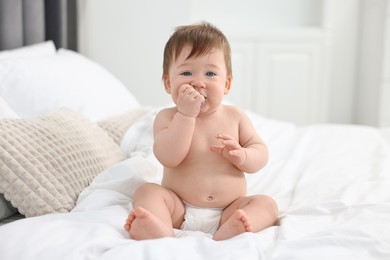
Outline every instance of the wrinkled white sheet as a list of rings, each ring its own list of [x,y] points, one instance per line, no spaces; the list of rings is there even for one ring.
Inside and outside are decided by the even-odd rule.
[[[246,233],[226,241],[216,242],[202,233],[177,231],[177,238],[166,238],[155,240],[133,241],[123,229],[123,223],[131,207],[131,197],[136,186],[146,181],[159,182],[161,178],[161,167],[151,153],[151,127],[154,113],[145,116],[129,129],[122,143],[122,147],[130,158],[100,174],[80,196],[76,208],[69,214],[54,214],[22,220],[0,227],[0,260],[47,259],[95,259],[249,259],[299,259],[386,260],[390,258],[390,129],[377,129],[369,127],[345,125],[319,125],[299,127],[289,123],[266,119],[248,112],[259,132],[270,148],[270,162],[260,173],[248,175],[248,192],[267,194],[275,198],[280,208],[280,224],[257,233]]]

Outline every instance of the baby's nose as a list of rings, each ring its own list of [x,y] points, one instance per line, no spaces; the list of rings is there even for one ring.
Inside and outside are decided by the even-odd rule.
[[[199,80],[191,82],[190,86],[191,85],[196,88],[204,88],[205,86],[204,82]]]

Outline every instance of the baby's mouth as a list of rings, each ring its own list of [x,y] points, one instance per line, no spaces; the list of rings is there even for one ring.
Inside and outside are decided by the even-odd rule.
[[[207,97],[202,94],[201,94],[204,98],[205,99],[201,102],[201,106],[202,106],[206,103]]]

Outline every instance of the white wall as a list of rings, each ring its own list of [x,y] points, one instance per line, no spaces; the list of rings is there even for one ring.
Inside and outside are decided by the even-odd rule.
[[[315,27],[321,25],[322,13],[322,0],[267,0],[244,0],[240,1],[234,0],[191,0],[191,21],[195,22],[200,19],[204,19],[224,28],[224,32],[238,33],[237,32],[252,34],[260,30],[271,30],[279,28],[292,27]]]
[[[79,0],[78,4],[79,14],[79,52],[103,65],[121,80],[136,96],[144,105],[162,105],[170,101],[169,97],[164,93],[161,81],[161,72],[163,47],[176,26],[206,20],[211,22],[220,27],[227,35],[246,31],[251,33],[260,27],[264,29],[291,26],[308,26],[319,23],[320,11],[318,4],[322,1],[302,0],[275,1],[263,0],[245,0],[241,1],[229,0],[200,1],[192,0],[166,0],[162,1],[154,0],[112,0],[108,1],[100,0]]]
[[[175,26],[188,23],[189,1],[167,0],[162,1],[150,0],[80,0],[78,4],[79,14],[79,52],[103,65],[123,82],[140,101],[143,105],[161,105],[170,101],[170,97],[165,93],[161,80],[163,47],[173,31]]]
[[[301,124],[324,122],[328,120],[325,107],[328,101],[323,79],[325,78],[325,36],[322,26],[322,20],[323,6],[322,1],[302,0],[275,1],[263,0],[245,0],[241,1],[227,0],[193,0],[191,6],[191,22],[196,22],[202,19],[208,20],[222,29],[230,41],[232,49],[233,73],[233,83],[232,92],[225,98],[243,107],[273,118],[291,121]],[[214,11],[224,9],[220,12],[214,12]]]
[[[362,18],[369,17],[367,3],[379,4],[382,8],[388,0],[241,0],[164,0],[79,0],[79,49],[81,53],[103,65],[121,80],[140,101],[144,105],[163,105],[170,102],[170,97],[164,92],[161,80],[163,47],[176,26],[206,20],[216,24],[232,42],[234,78],[231,100],[264,115],[303,124],[324,122],[339,123],[361,123],[378,125],[378,118],[388,117],[385,102],[374,103],[383,95],[377,93],[388,93],[388,76],[376,75],[374,80],[370,80],[371,74],[362,74],[366,67],[383,68],[385,63],[378,59],[370,59],[372,47],[381,44],[359,42],[374,29],[380,34],[375,39],[383,38],[383,30],[378,30],[375,23],[362,23]],[[376,47],[375,56],[382,55],[385,50]],[[297,104],[295,111],[288,106],[286,100],[293,104]],[[363,100],[366,95],[373,97],[368,100]],[[296,78],[300,72],[302,77]]]
[[[355,109],[355,117],[357,123],[379,126],[390,126],[390,38],[390,1],[386,0],[362,0],[360,26],[361,30],[358,66],[356,86],[357,86]]]
[[[385,35],[384,37],[383,64],[381,88],[380,94],[379,119],[378,126],[390,126],[390,1],[387,1],[387,8],[384,8],[386,11],[384,19],[385,19],[385,26],[384,31]]]
[[[325,0],[324,7],[323,27],[327,35],[327,46],[328,51],[327,55],[328,63],[328,74],[326,78],[329,98],[328,108],[328,121],[334,123],[354,123],[354,111],[355,97],[357,88],[356,83],[356,76],[359,33],[359,25],[360,1],[356,0]]]

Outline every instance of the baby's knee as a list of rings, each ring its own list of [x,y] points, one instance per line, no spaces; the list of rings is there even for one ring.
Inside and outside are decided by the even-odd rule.
[[[146,194],[150,195],[155,194],[157,195],[162,193],[164,190],[164,188],[157,184],[153,183],[147,183],[143,184],[137,188],[134,194],[135,197],[140,196],[142,196]]]
[[[269,209],[268,210],[275,218],[277,218],[279,210],[278,211],[278,206],[275,200],[272,198],[268,196],[264,195],[256,195],[254,197],[253,195],[253,200],[262,205],[260,206],[263,208]]]

